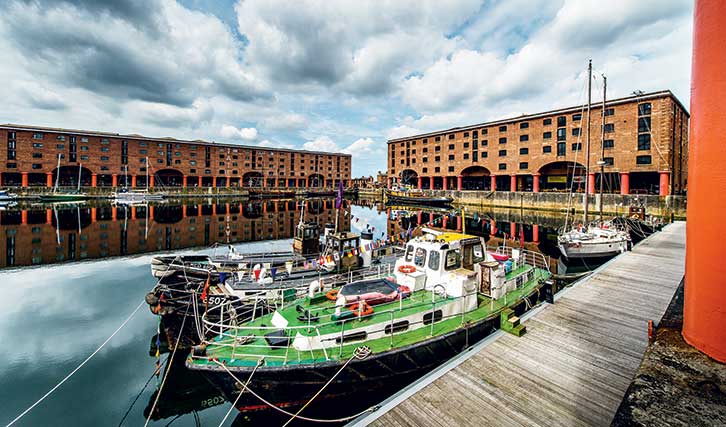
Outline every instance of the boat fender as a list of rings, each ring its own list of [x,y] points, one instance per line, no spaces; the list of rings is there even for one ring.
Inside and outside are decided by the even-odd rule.
[[[146,303],[151,306],[156,306],[159,302],[159,298],[152,292],[150,292],[146,294],[145,299]]]
[[[411,289],[407,286],[403,285],[400,285],[397,289],[398,292],[401,297],[404,298],[408,297],[411,293]]]
[[[192,352],[193,356],[200,356],[202,357],[206,355],[206,348],[207,348],[206,344],[201,344],[192,347]]]
[[[322,287],[319,281],[315,280],[310,283],[309,287],[309,291],[308,295],[311,299],[315,297],[315,294],[321,291]]]
[[[150,310],[153,314],[158,315],[161,307],[158,305],[151,305],[150,308]]]

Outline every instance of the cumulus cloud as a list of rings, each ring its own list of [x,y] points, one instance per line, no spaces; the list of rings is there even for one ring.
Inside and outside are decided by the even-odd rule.
[[[252,141],[256,139],[258,135],[257,129],[253,127],[247,128],[238,128],[234,126],[230,125],[223,125],[220,131],[220,135],[225,138],[232,139],[239,139],[247,141]]]
[[[285,113],[287,114],[274,115],[267,117],[261,121],[260,125],[266,129],[277,130],[284,130],[286,131],[303,129],[307,126],[308,122],[307,118],[303,115],[295,113]]]
[[[43,86],[37,82],[25,81],[15,82],[14,86],[28,103],[33,107],[45,110],[64,110],[68,108],[68,105],[58,93]]]
[[[336,152],[340,152],[341,150],[338,146],[330,137],[326,136],[319,136],[313,140],[305,142],[302,147],[304,150],[319,151]]]
[[[210,103],[201,100],[197,100],[188,108],[165,104],[139,101],[130,102],[126,108],[133,111],[132,115],[135,115],[145,122],[163,127],[172,128],[184,127],[185,128],[196,128],[205,122],[209,122],[214,117],[214,110]]]

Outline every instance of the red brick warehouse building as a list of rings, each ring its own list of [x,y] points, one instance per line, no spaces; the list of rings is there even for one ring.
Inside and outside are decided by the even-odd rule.
[[[334,187],[341,179],[347,187],[351,177],[351,156],[347,154],[236,145],[196,140],[192,141],[169,138],[151,138],[138,135],[124,135],[100,132],[6,124],[0,126],[0,158],[4,160],[0,165],[0,187],[53,187],[57,178],[60,186],[77,186],[80,168],[81,185],[85,187],[145,187],[148,161],[149,187],[275,187],[279,188]],[[56,174],[60,155],[60,175]]]
[[[388,141],[388,184],[404,184],[423,189],[522,191],[568,191],[571,185],[580,191],[584,191],[585,148],[587,121],[586,108],[581,105],[551,111],[395,139]],[[603,116],[602,103],[592,103],[590,135],[591,140],[590,171],[587,182],[591,194],[599,188],[602,174],[604,192],[627,194],[683,194],[687,188],[688,138],[689,112],[669,90],[614,99],[606,102],[604,118],[604,144],[601,143]],[[603,175],[599,163],[601,159],[605,162]]]

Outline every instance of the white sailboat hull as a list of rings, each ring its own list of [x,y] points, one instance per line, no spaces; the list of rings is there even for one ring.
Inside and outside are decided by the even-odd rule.
[[[558,246],[562,255],[569,259],[589,258],[593,258],[613,256],[628,251],[628,242],[624,237],[623,239],[602,241],[574,241],[560,242]]]

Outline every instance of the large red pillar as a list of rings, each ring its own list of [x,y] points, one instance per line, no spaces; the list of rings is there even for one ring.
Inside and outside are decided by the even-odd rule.
[[[540,174],[534,174],[533,177],[533,191],[534,193],[538,193],[540,191],[539,182]]]
[[[587,194],[595,194],[595,174],[593,173],[589,173],[588,175],[587,190]]]
[[[26,172],[22,172],[21,175],[21,186],[25,188],[29,187],[28,186],[28,173]]]
[[[491,182],[490,183],[490,190],[492,191],[496,191],[496,177],[495,175],[491,175],[490,178]]]
[[[26,225],[28,222],[28,211],[24,209],[21,212],[21,221],[22,225]]]
[[[515,192],[517,191],[517,176],[515,175],[511,175],[510,178],[510,191]]]
[[[443,176],[442,179],[443,190],[447,190],[448,188],[448,176]]]
[[[463,176],[459,175],[457,178],[457,190],[460,191],[462,190],[463,186]]]
[[[49,188],[53,188],[54,186],[53,175],[51,172],[47,172],[46,175],[46,186]]]
[[[149,177],[148,186],[149,188],[153,188],[154,186],[155,178],[154,180],[154,175],[150,175]]]
[[[188,187],[188,177],[187,175],[183,175],[183,186],[184,188]]]
[[[118,185],[118,175],[116,174],[112,174],[112,187],[117,187]]]
[[[432,190],[434,189],[434,176],[432,176],[428,179],[430,180],[430,184],[429,189]]]
[[[137,179],[136,175],[132,175],[131,178],[131,187],[134,188],[137,186]]]
[[[392,186],[392,179],[393,178],[389,177],[387,179],[387,188],[389,188],[389,190]],[[308,186],[309,188],[309,183]]]
[[[726,43],[726,2],[715,0],[696,0],[694,14],[694,35],[692,69],[690,140],[689,152],[686,249],[686,268],[683,337],[688,343],[720,362],[726,362],[726,339],[723,332],[726,327],[726,295],[724,284],[726,270],[721,243],[726,240],[726,230],[723,226],[723,213],[726,208],[726,197],[714,197],[726,191],[726,175],[723,171],[726,155],[722,142],[726,127],[723,117],[726,112],[722,99],[726,89],[726,80],[723,76],[723,71],[726,67],[726,57],[723,53],[723,47]]]
[[[97,174],[92,174],[91,177],[91,186],[92,188],[96,188],[97,186]]]
[[[625,172],[621,172],[620,175],[621,181],[620,183],[621,195],[628,195],[629,193],[629,173]]]
[[[203,179],[202,176],[199,176],[198,179],[198,187],[201,188],[202,186]]]
[[[418,176],[418,180],[417,187],[420,191],[421,188],[422,190],[423,178],[422,176]]]
[[[661,196],[668,196],[670,192],[669,189],[670,172],[668,171],[660,171],[659,173],[660,177],[659,194]]]
[[[537,224],[533,224],[532,227],[533,239],[533,243],[538,244],[539,242],[539,225]]]

